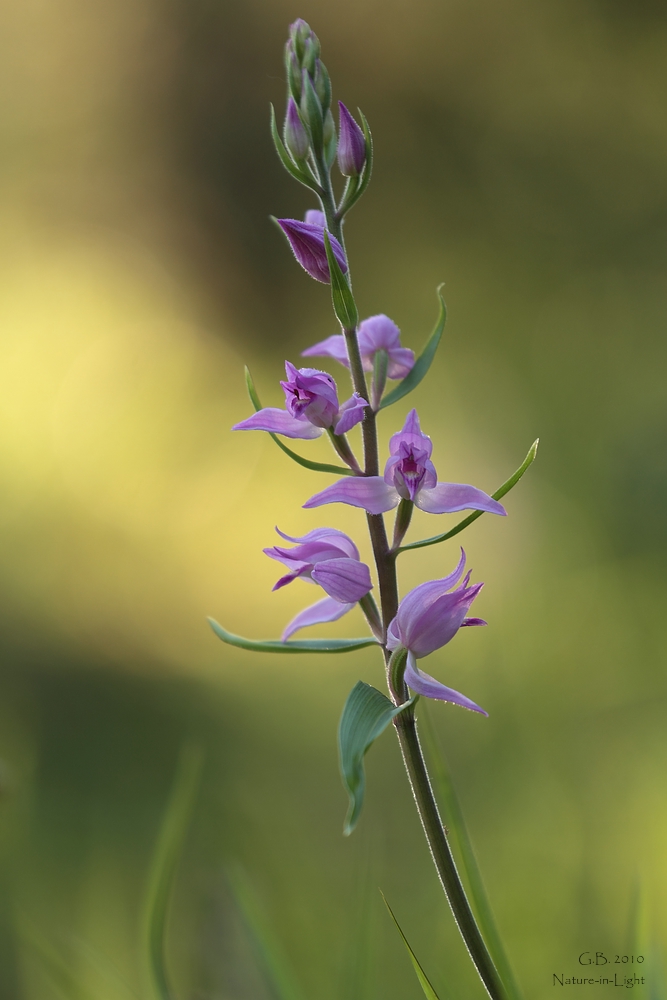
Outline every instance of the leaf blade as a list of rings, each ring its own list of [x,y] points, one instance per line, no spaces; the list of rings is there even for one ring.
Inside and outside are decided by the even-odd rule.
[[[171,793],[158,836],[149,873],[148,884],[144,902],[143,932],[147,972],[153,995],[161,1000],[175,1000],[176,996],[166,964],[166,943],[170,900],[174,880],[194,806],[198,789],[203,757],[201,749],[186,745],[181,752]]]
[[[284,444],[275,433],[268,432],[270,436],[282,451],[298,464],[312,471],[317,471],[341,475],[352,475],[356,474],[349,467],[317,462],[304,458]],[[246,385],[249,397],[256,411],[263,409],[260,401],[250,371],[246,365],[245,370]]]
[[[437,288],[437,293],[440,304],[440,311],[436,325],[421,354],[417,359],[413,367],[406,377],[389,393],[385,396],[380,405],[380,409],[393,404],[414,390],[427,374],[433,360],[445,326],[447,314],[446,305],[440,290],[442,285]]]
[[[413,705],[417,696],[397,707],[388,698],[372,686],[359,681],[352,690],[346,701],[340,721],[338,734],[339,760],[342,779],[350,800],[343,833],[348,837],[358,821],[363,803],[365,784],[363,758],[370,747],[396,716]]]
[[[377,640],[371,636],[349,639],[329,639],[295,640],[284,642],[277,640],[252,640],[229,632],[225,629],[215,620],[209,616],[208,621],[213,631],[223,642],[236,647],[253,651],[264,652],[289,653],[340,653],[353,651],[378,644]]]
[[[381,890],[380,890],[383,900],[407,950],[416,974],[427,1000],[440,1000],[434,988],[418,960],[388,902]]]
[[[342,327],[346,330],[353,330],[357,328],[359,317],[357,307],[349,284],[333,252],[328,232],[325,228],[324,233],[324,242],[329,270],[333,309]]]
[[[453,537],[472,523],[484,513],[483,511],[476,511],[469,515],[447,532],[440,535],[416,541],[402,546],[396,550],[397,554],[411,550],[425,547],[439,543]],[[519,481],[535,459],[539,442],[539,438],[534,442],[522,464],[508,480],[491,495],[493,499],[499,500],[511,490]]]

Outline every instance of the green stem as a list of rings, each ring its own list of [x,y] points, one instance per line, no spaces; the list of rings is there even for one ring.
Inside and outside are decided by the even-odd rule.
[[[456,922],[472,960],[492,1000],[507,1000],[507,995],[484,942],[469,904],[451,852],[433,793],[418,737],[413,712],[403,712],[394,721],[405,766],[433,860]],[[398,610],[398,589],[395,564],[397,550],[390,549],[382,515],[366,514],[378,576],[382,619],[382,639],[386,638],[386,629]],[[379,458],[375,412],[370,405],[365,409],[362,430],[364,449],[364,475],[373,477],[379,475]],[[368,392],[358,341],[356,328],[342,330],[345,338],[354,390],[367,400]],[[344,247],[341,221],[336,216],[336,209],[329,173],[322,163],[318,163],[322,193],[321,200],[329,231]],[[389,653],[385,646],[384,651],[389,689],[395,703],[399,704],[406,700],[407,692],[402,681],[397,686],[391,674]]]
[[[507,994],[479,930],[461,882],[438,810],[418,737],[415,717],[407,713],[400,713],[394,721],[404,762],[422,824],[431,852],[434,863],[457,925],[473,962],[488,993],[492,1000],[507,1000]]]

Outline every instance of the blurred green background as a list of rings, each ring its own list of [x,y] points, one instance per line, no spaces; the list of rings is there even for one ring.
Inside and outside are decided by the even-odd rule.
[[[304,16],[321,38],[336,97],[366,112],[376,143],[376,172],[369,191],[348,220],[347,237],[362,316],[385,311],[401,326],[404,343],[419,350],[437,315],[435,288],[443,279],[450,314],[443,345],[427,383],[382,418],[384,441],[415,401],[441,477],[495,490],[541,435],[539,460],[508,499],[508,519],[481,518],[464,536],[471,566],[487,586],[474,608],[491,626],[461,635],[424,667],[488,708],[489,720],[442,705],[430,709],[458,787],[501,930],[528,998],[547,996],[554,972],[577,975],[582,950],[625,951],[635,880],[648,886],[656,937],[667,934],[666,786],[667,314],[667,8],[654,0],[301,0],[186,0],[27,0],[0,8],[0,508],[2,673],[0,683],[0,999],[47,1000],[63,995],[48,955],[58,955],[86,998],[145,997],[138,951],[140,914],[147,873],[182,741],[196,741],[206,753],[201,789],[177,882],[170,931],[171,963],[181,998],[269,998],[227,874],[241,864],[307,1000],[419,998],[419,987],[376,890],[382,887],[436,987],[449,997],[482,996],[433,874],[391,732],[368,756],[368,796],[361,823],[351,840],[340,836],[346,803],[337,772],[335,730],[344,698],[358,677],[381,686],[380,664],[369,650],[342,657],[264,658],[222,646],[205,625],[209,613],[237,633],[271,637],[314,595],[300,584],[271,595],[277,569],[260,551],[274,542],[273,525],[295,534],[329,523],[363,539],[364,517],[350,507],[303,511],[299,505],[326,481],[290,463],[264,434],[231,435],[230,424],[248,415],[242,364],[249,363],[265,405],[279,405],[283,360],[334,332],[327,289],[307,278],[290,257],[267,215],[300,217],[312,203],[279,166],[268,135],[268,102],[283,108],[282,49],[289,21]],[[402,556],[402,590],[450,570],[458,556],[458,541]],[[454,520],[420,515],[409,538],[445,530]],[[360,634],[357,613],[319,634]],[[302,447],[325,457],[325,442]]]

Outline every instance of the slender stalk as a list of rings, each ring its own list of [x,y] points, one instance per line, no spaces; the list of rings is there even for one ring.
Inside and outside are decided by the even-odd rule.
[[[434,796],[424,758],[418,739],[414,712],[408,711],[398,715],[394,722],[404,762],[418,811],[436,869],[465,945],[491,1000],[507,1000],[506,992],[479,930],[459,876]],[[379,581],[383,640],[388,626],[398,610],[398,589],[395,564],[397,549],[390,548],[382,515],[366,514]],[[379,475],[379,458],[375,412],[370,405],[365,409],[362,431],[364,450],[364,475],[373,477]],[[356,328],[343,329],[354,390],[368,400],[368,391],[359,346]],[[321,199],[329,231],[344,246],[341,221],[336,217],[336,208],[329,173],[322,164],[318,164],[323,193]],[[383,647],[389,689],[395,703],[400,705],[407,697],[404,683],[396,686],[391,675],[389,651]],[[403,511],[403,520],[407,520],[407,511]]]
[[[401,713],[394,721],[404,762],[422,824],[437,872],[451,908],[453,915],[471,958],[490,997],[494,1000],[506,1000],[507,994],[479,930],[461,882],[436,803],[418,737],[415,717],[409,713]]]

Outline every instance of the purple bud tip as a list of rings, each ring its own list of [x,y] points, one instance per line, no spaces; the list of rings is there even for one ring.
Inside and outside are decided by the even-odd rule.
[[[289,240],[293,252],[297,260],[301,265],[314,279],[324,283],[330,283],[330,275],[324,239],[324,229],[320,226],[292,219],[278,219],[278,223]],[[333,236],[329,235],[331,249],[343,273],[348,270],[344,252],[340,244]]]
[[[337,154],[339,169],[344,176],[358,176],[363,168],[366,158],[366,144],[363,132],[343,103],[339,101],[339,137]]]

